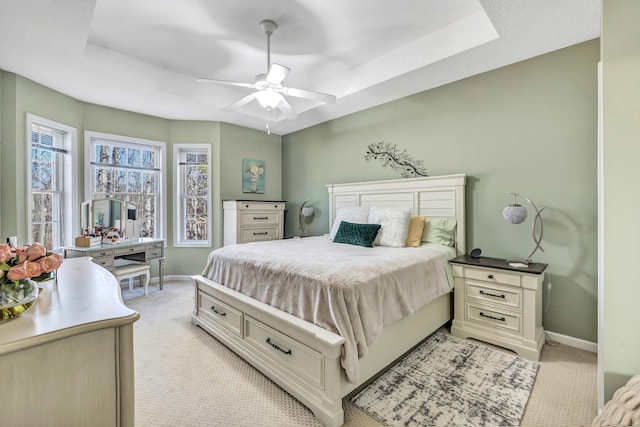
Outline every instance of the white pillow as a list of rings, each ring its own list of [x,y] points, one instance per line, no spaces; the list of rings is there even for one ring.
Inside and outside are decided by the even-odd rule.
[[[378,235],[373,245],[392,247],[405,247],[409,226],[411,213],[411,209],[386,208],[380,207],[371,207],[369,213],[368,224],[381,224]]]
[[[366,224],[368,220],[369,214],[369,207],[344,207],[337,209],[336,213],[330,234],[331,241],[334,239],[339,227],[341,222],[344,221],[355,223]]]

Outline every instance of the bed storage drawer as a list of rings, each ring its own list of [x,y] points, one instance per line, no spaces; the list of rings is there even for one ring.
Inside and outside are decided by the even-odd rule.
[[[314,385],[323,387],[323,359],[322,354],[312,349],[290,337],[277,331],[276,330],[249,316],[245,316],[245,340],[269,357],[278,361],[301,376]]]
[[[198,312],[205,315],[210,319],[230,330],[242,338],[243,332],[243,314],[239,311],[202,291],[198,291]]]

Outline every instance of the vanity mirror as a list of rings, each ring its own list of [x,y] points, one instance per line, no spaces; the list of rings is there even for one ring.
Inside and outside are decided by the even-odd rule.
[[[139,227],[137,219],[137,206],[134,204],[111,198],[105,198],[101,199],[95,199],[83,202],[81,206],[81,225],[82,229],[90,229],[98,227],[105,229],[113,227],[119,229],[123,238],[129,238],[136,237],[139,232]]]

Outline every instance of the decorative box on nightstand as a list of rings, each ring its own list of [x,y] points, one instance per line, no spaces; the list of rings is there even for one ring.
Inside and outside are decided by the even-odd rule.
[[[452,265],[455,282],[455,295],[454,318],[451,330],[452,335],[461,338],[469,337],[510,349],[527,359],[538,360],[545,341],[541,311],[544,274],[547,264],[533,263],[526,267],[513,267],[504,259],[484,257],[474,258],[467,256],[460,256],[450,261]]]

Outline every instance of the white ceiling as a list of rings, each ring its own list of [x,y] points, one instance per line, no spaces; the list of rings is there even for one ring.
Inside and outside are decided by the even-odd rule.
[[[598,37],[600,33],[600,0],[240,0],[0,0],[0,69],[16,73],[83,101],[170,119],[221,121],[263,130],[269,120],[271,132],[281,135],[512,63]],[[283,84],[293,87],[329,93],[338,97],[335,104],[323,105],[297,98],[287,98],[300,117],[292,121],[268,114],[254,102],[233,113],[222,110],[250,93],[250,89],[197,83],[194,79],[202,77],[251,83],[257,74],[267,72],[266,37],[258,23],[264,19],[273,19],[279,26],[271,38],[271,61],[293,69]]]

